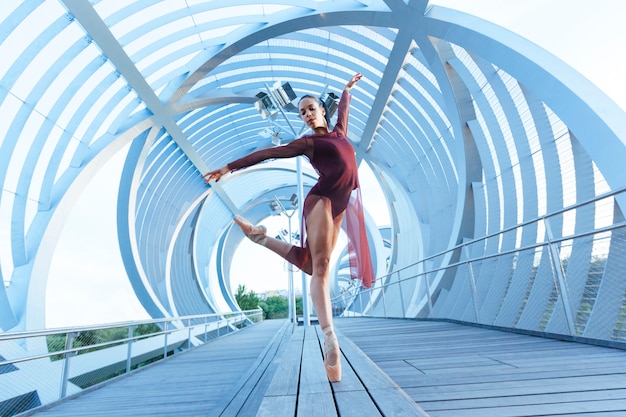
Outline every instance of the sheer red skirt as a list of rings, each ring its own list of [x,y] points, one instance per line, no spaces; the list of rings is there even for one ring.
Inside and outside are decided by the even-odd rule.
[[[345,212],[345,214],[342,226],[346,233],[348,238],[348,249],[351,279],[360,279],[364,288],[370,288],[375,279],[369,248],[364,218],[360,189],[358,188],[352,193],[347,207],[344,212],[339,213],[339,215]],[[312,208],[312,200],[318,201],[315,199],[311,199],[307,196],[303,208],[303,220],[301,228],[301,246],[293,246],[287,256],[287,260],[294,265],[310,275],[311,256],[306,240],[306,218]]]

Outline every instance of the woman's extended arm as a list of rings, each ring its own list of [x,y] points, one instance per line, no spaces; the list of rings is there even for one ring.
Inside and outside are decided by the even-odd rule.
[[[287,158],[301,155],[305,155],[310,158],[312,154],[312,145],[309,138],[305,137],[293,141],[286,145],[269,148],[256,151],[246,156],[229,163],[225,166],[202,175],[207,185],[213,178],[217,183],[222,176],[233,171],[251,166],[268,159],[279,158]]]

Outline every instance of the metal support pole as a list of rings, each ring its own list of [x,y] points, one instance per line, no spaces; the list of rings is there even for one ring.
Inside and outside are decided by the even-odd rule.
[[[187,326],[188,330],[187,346],[187,350],[189,350],[191,347],[191,320],[189,317]]]
[[[294,280],[293,269],[292,265],[288,265],[288,275],[289,283],[288,281],[289,295],[289,305],[290,313],[289,311],[290,318],[292,323],[297,324],[297,311],[296,307],[295,286]],[[289,243],[293,246],[292,236],[293,238],[291,220],[291,216],[288,216],[288,221],[289,225],[288,229],[289,237]]]
[[[289,300],[289,304],[291,320],[292,323],[297,323],[297,318],[295,302],[295,289],[294,282],[293,269],[291,265],[288,265],[288,276]],[[291,220],[291,216],[288,215],[288,224],[289,244],[293,246],[293,240]]]
[[[290,265],[288,265],[288,306],[289,312],[288,316],[290,323],[296,323],[297,319],[296,317],[295,300],[295,293],[294,282],[293,271]],[[291,235],[291,230],[290,233]]]
[[[132,340],[133,334],[133,325],[130,325],[128,331],[128,339],[127,354],[126,369],[126,373],[129,373],[131,369],[132,347],[133,339]]]
[[[168,337],[168,321],[164,322],[164,344],[163,353],[164,359],[167,358],[167,349],[168,343],[167,345]]]
[[[309,295],[307,275],[301,270],[302,286],[303,321],[304,327],[310,327],[310,310]],[[302,219],[303,217],[304,194],[303,190],[302,173],[302,166],[301,157],[296,157],[297,184],[298,188],[298,201],[302,203],[298,204],[299,218]],[[300,230],[301,240],[304,235],[305,230]]]
[[[462,251],[463,251],[467,260],[470,282],[472,290],[472,298],[474,306],[476,323],[480,323],[480,317],[477,296],[477,290],[476,283],[472,263],[469,259],[470,259],[470,255],[469,250],[467,245],[463,245]]]
[[[402,286],[400,282],[400,275],[398,271],[398,283],[400,296],[402,313],[402,317],[405,318],[406,318],[406,314],[404,305],[403,292]]]
[[[549,256],[550,256],[553,274],[561,299],[566,320],[566,324],[570,335],[575,335],[575,331],[574,316],[571,307],[570,298],[564,271],[560,262],[560,258],[558,249],[554,243],[553,244],[554,239],[549,220],[550,219],[546,218],[544,220],[548,241]]]
[[[426,282],[427,294],[429,310],[429,315],[431,314],[433,309],[432,300],[432,295],[431,288],[428,276],[428,273],[424,273],[425,281]]]
[[[477,296],[477,290],[475,278],[473,270],[472,262],[466,262],[468,263],[469,273],[470,282],[472,290],[472,298],[474,307],[475,315],[476,322],[479,323],[480,321],[480,316],[478,303]]]
[[[389,318],[387,317],[386,300],[385,294],[386,290],[386,286],[382,286],[381,290],[382,292],[383,303],[384,315],[385,318]]]
[[[359,293],[359,297],[360,311],[362,317],[364,315],[364,311],[362,297],[362,287],[361,290]]]
[[[67,393],[67,388],[69,371],[70,365],[70,358],[75,356],[75,352],[68,352],[72,347],[72,342],[74,338],[78,336],[79,333],[70,333],[67,332],[65,348],[66,353],[65,355],[62,373],[60,394],[60,398],[64,398]]]
[[[297,315],[295,297],[295,286],[292,266],[288,265],[288,299],[289,319],[293,324],[297,323]],[[288,231],[289,239],[288,241],[289,245],[293,245],[292,218],[296,212],[296,210],[300,204],[300,200],[298,200],[298,205],[294,206],[292,200],[292,212],[288,212],[278,197],[274,195],[274,201],[281,213],[285,215],[288,219]]]

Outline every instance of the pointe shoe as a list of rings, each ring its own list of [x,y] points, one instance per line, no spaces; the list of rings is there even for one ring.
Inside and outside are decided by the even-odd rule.
[[[255,226],[241,216],[237,215],[233,219],[235,223],[239,226],[244,234],[251,240],[256,243],[264,246],[266,241],[267,235],[267,230],[265,226]]]
[[[341,354],[336,336],[332,331],[332,329],[326,329],[324,332],[325,336],[324,341],[324,364],[327,375],[330,382],[339,382],[341,379]],[[335,365],[329,365],[328,355],[332,350],[336,350],[337,356],[337,361]]]

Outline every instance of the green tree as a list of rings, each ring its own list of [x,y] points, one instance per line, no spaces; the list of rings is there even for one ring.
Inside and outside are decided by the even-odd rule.
[[[287,298],[279,296],[273,296],[269,297],[260,303],[260,306],[263,310],[265,319],[269,319],[288,318],[288,302]]]
[[[148,323],[150,324],[142,324],[137,326],[133,331],[133,336],[142,336],[160,332],[161,330],[159,326],[153,323]]]
[[[302,297],[296,297],[296,315],[303,315],[303,304]]]
[[[235,296],[237,302],[239,306],[243,310],[251,310],[259,308],[259,299],[253,290],[247,291],[245,285],[240,284],[237,289],[237,292]]]

